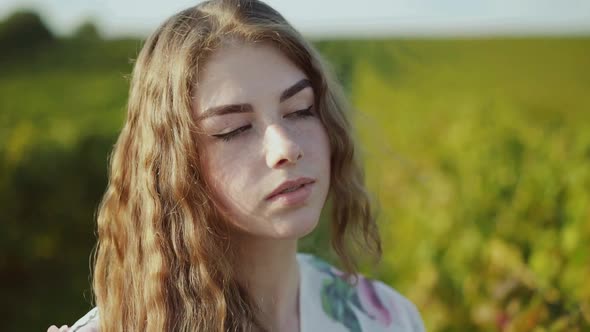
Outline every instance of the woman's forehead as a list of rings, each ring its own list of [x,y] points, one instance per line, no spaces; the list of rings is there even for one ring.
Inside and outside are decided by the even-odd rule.
[[[258,100],[265,99],[278,101],[279,97],[284,90],[306,77],[304,73],[274,46],[267,44],[241,44],[223,48],[213,53],[208,60],[200,74],[195,90],[194,102],[198,113],[210,108],[219,105],[241,103],[252,103]]]

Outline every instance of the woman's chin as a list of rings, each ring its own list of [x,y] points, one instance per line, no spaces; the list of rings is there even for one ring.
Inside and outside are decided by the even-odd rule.
[[[315,220],[309,220],[295,224],[283,225],[277,228],[277,237],[285,239],[291,239],[296,240],[301,238],[307,235],[313,231],[316,227],[319,221]]]
[[[319,218],[287,218],[283,219],[275,220],[272,223],[272,227],[256,232],[255,236],[269,239],[284,240],[297,240],[311,233],[317,226]]]
[[[296,240],[305,236],[312,232],[318,225],[321,211],[317,211],[312,207],[308,207],[299,210],[270,217],[266,216],[261,218],[251,219],[249,223],[234,223],[237,232],[250,237],[269,239],[283,239]]]

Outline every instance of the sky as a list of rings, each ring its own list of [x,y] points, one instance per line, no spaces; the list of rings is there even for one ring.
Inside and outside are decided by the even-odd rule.
[[[336,36],[445,36],[510,35],[590,35],[590,0],[441,0],[266,0],[268,4],[277,10],[305,35],[312,37]],[[146,0],[142,1],[120,0],[0,0],[0,20],[5,18],[19,8],[28,8],[36,10],[52,30],[59,35],[68,35],[83,22],[93,20],[104,37],[113,38],[124,36],[145,37],[155,30],[159,24],[172,14],[200,2],[185,0]]]

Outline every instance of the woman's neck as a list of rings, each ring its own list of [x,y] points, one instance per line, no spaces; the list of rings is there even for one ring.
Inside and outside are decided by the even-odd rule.
[[[260,239],[241,235],[238,240],[236,269],[238,280],[247,287],[251,295],[261,310],[262,320],[272,331],[299,331],[299,268],[296,257],[297,249],[297,240]]]

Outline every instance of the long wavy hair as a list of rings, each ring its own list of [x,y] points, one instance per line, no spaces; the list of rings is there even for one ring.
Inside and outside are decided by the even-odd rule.
[[[340,259],[345,272],[354,277],[357,265],[353,252],[354,244],[361,245],[378,259],[382,252],[376,224],[358,155],[355,151],[351,127],[346,117],[350,108],[333,73],[314,48],[276,11],[261,1],[249,0],[210,0],[177,13],[164,22],[145,42],[136,60],[131,78],[126,121],[109,159],[109,182],[97,213],[98,242],[93,257],[93,287],[96,305],[100,311],[100,331],[241,331],[268,330],[258,316],[259,310],[247,289],[236,281],[233,261],[235,256],[228,244],[228,227],[214,201],[200,169],[197,134],[198,128],[190,103],[198,82],[198,75],[208,57],[226,41],[266,42],[275,46],[308,76],[314,90],[319,116],[328,133],[331,152],[331,180],[329,196],[331,203],[331,244]]]

